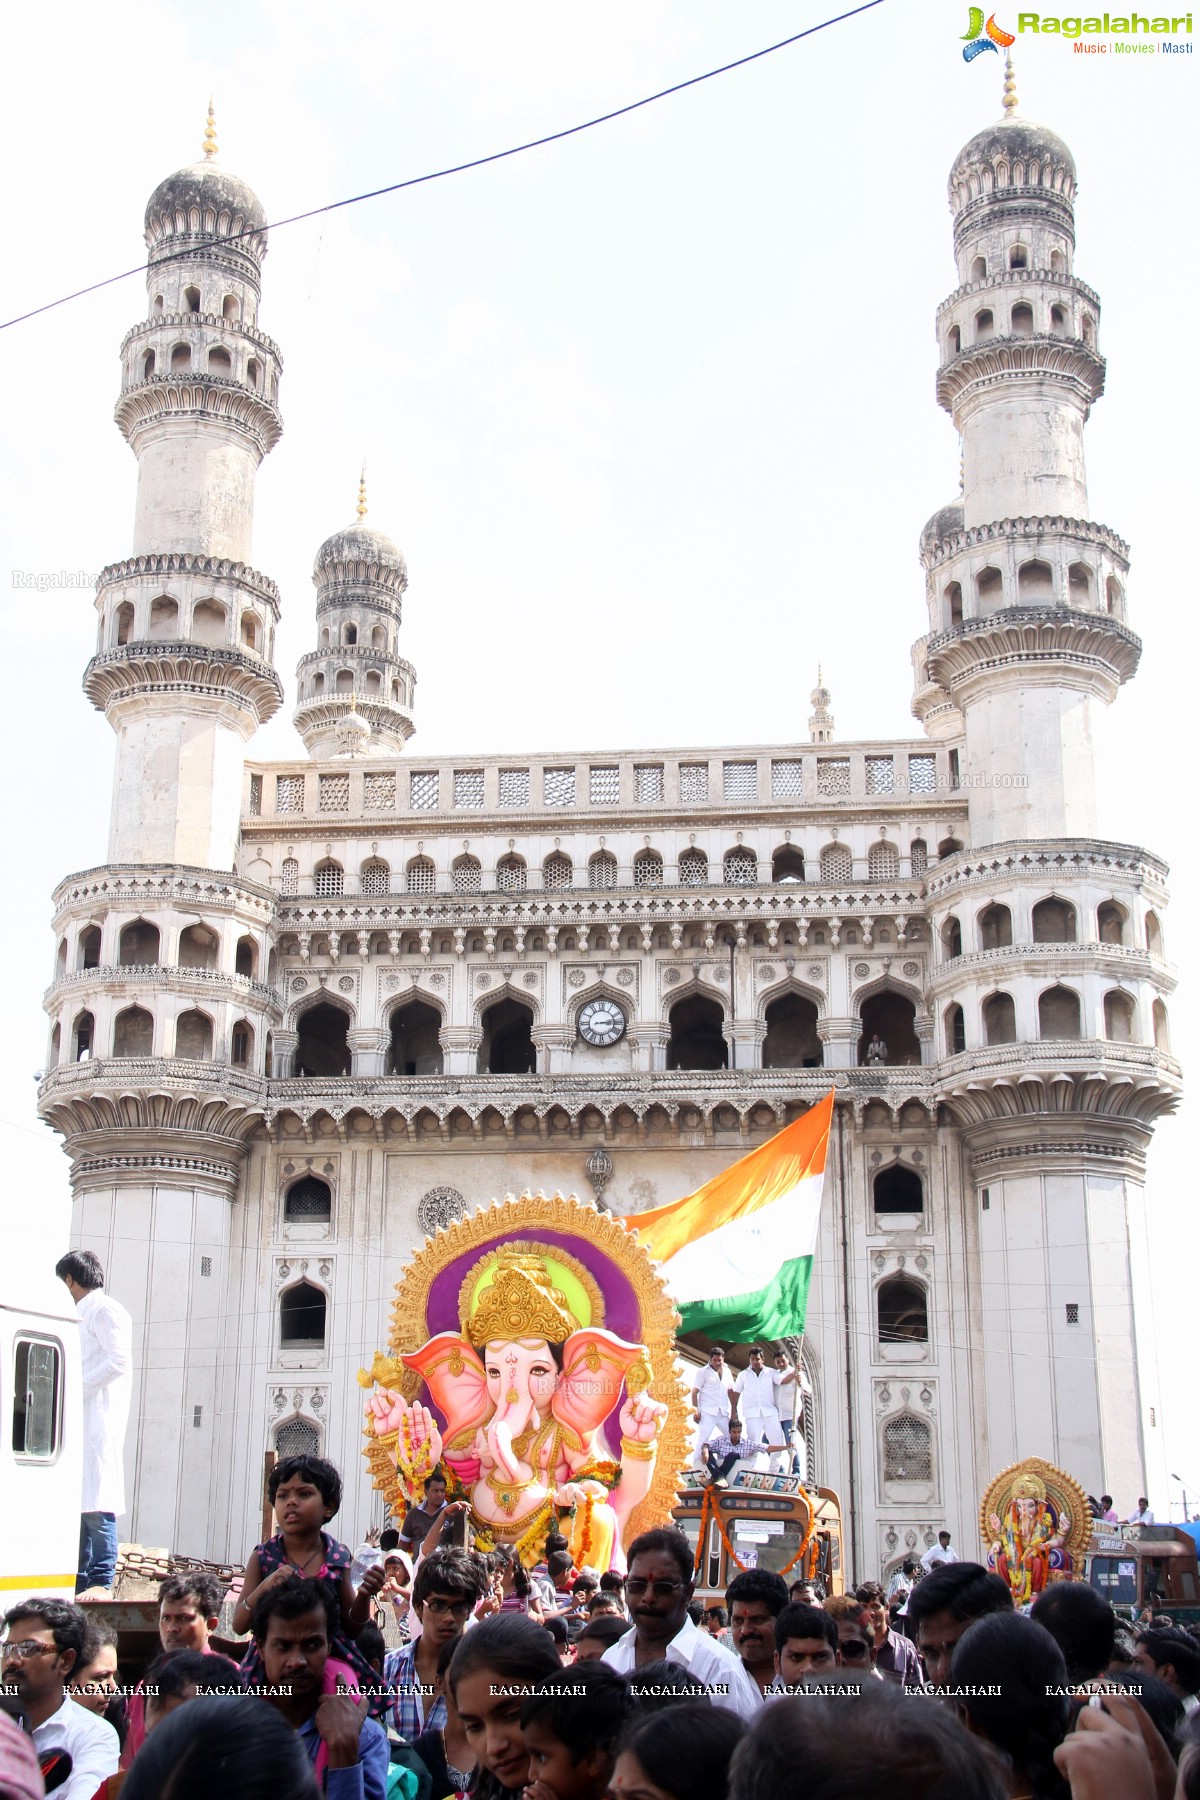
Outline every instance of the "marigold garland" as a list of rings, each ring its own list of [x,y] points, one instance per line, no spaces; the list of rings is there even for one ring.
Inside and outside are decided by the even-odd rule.
[[[693,1567],[698,1574],[703,1559],[706,1525],[711,1521],[715,1521],[723,1546],[740,1572],[748,1568],[738,1555],[731,1542],[717,1500],[717,1491],[710,1485],[703,1490],[698,1538]],[[808,1523],[797,1551],[785,1566],[777,1572],[785,1578],[801,1559],[813,1550],[807,1574],[810,1580],[815,1570],[820,1545],[815,1543],[816,1519],[812,1502],[808,1501],[809,1510]]]

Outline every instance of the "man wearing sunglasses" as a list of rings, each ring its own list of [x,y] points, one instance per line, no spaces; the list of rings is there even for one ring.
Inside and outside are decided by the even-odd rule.
[[[54,1788],[59,1800],[91,1800],[102,1782],[117,1771],[119,1755],[118,1735],[109,1723],[75,1702],[65,1686],[73,1668],[82,1666],[89,1643],[89,1629],[84,1614],[76,1607],[55,1598],[33,1598],[17,1604],[5,1617],[6,1637],[0,1648],[0,1680],[13,1689],[27,1712],[35,1751],[48,1780],[56,1766],[68,1758],[70,1771],[62,1784]]]
[[[696,1684],[706,1689],[713,1703],[728,1708],[748,1720],[755,1718],[763,1702],[759,1689],[747,1673],[740,1658],[694,1624],[687,1611],[694,1589],[692,1550],[682,1532],[666,1526],[643,1533],[629,1547],[626,1592],[633,1627],[604,1654],[603,1660],[626,1677],[633,1678],[639,1665],[667,1660],[685,1667]]]

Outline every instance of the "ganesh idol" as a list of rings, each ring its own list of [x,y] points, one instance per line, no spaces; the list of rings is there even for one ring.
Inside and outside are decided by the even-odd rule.
[[[373,1373],[405,1370],[407,1379],[375,1388],[368,1415],[380,1446],[394,1444],[397,1482],[406,1503],[419,1494],[430,1471],[441,1465],[453,1492],[468,1498],[480,1540],[513,1545],[526,1562],[536,1561],[548,1531],[563,1522],[577,1563],[623,1570],[629,1521],[651,1494],[675,1391],[671,1378],[659,1381],[669,1400],[651,1397],[655,1375],[647,1345],[605,1327],[604,1260],[589,1267],[563,1244],[509,1239],[470,1264],[459,1286],[459,1330],[439,1330],[417,1349],[403,1351]],[[591,1213],[592,1236],[625,1234],[615,1221],[556,1197],[558,1206]],[[669,1511],[676,1471],[660,1489],[660,1517]]]

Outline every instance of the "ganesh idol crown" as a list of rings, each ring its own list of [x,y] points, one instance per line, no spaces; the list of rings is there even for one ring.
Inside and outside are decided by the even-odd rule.
[[[686,1384],[673,1347],[677,1315],[656,1264],[623,1223],[574,1197],[523,1193],[440,1230],[412,1258],[397,1285],[389,1347],[358,1379],[372,1390],[367,1411],[367,1463],[397,1518],[419,1501],[435,1467],[446,1475],[451,1497],[469,1501],[477,1545],[510,1545],[527,1565],[538,1561],[550,1530],[565,1531],[577,1566],[624,1570],[625,1547],[640,1530],[667,1521],[687,1458],[689,1418]]]

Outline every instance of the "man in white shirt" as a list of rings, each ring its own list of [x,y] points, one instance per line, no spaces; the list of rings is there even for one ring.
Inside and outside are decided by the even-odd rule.
[[[958,1562],[959,1558],[951,1545],[951,1533],[947,1530],[943,1530],[938,1533],[938,1542],[930,1547],[920,1559],[922,1568],[927,1575],[935,1568],[942,1564]]]
[[[56,1598],[32,1598],[21,1602],[5,1616],[6,1638],[0,1649],[0,1680],[13,1687],[27,1712],[34,1748],[49,1781],[54,1758],[70,1757],[70,1771],[63,1783],[53,1788],[58,1800],[92,1800],[102,1782],[117,1771],[120,1751],[117,1733],[109,1723],[72,1699],[65,1686],[72,1670],[82,1662],[89,1632],[87,1621],[80,1609]]]
[[[1130,1516],[1128,1524],[1144,1524],[1151,1525],[1155,1523],[1154,1515],[1149,1505],[1148,1497],[1139,1497],[1137,1509]]]
[[[55,1270],[75,1300],[80,1333],[84,1406],[83,1485],[79,1567],[75,1593],[99,1591],[108,1598],[115,1575],[117,1548],[116,1516],[125,1511],[123,1448],[132,1392],[132,1321],[126,1309],[104,1292],[104,1271],[94,1252],[74,1250],[60,1259]]]
[[[703,1466],[702,1448],[716,1431],[726,1436],[732,1409],[733,1378],[726,1365],[722,1347],[714,1346],[710,1353],[708,1363],[701,1369],[692,1390],[692,1405],[700,1415],[692,1466],[699,1468]]]
[[[749,1367],[740,1373],[733,1384],[739,1399],[739,1415],[743,1422],[745,1438],[748,1444],[767,1445],[770,1453],[767,1466],[774,1472],[785,1472],[789,1461],[781,1418],[776,1401],[776,1376],[774,1371],[765,1369],[763,1348],[756,1345],[749,1350]]]
[[[686,1609],[694,1591],[691,1548],[682,1533],[670,1526],[642,1533],[630,1546],[626,1589],[633,1626],[605,1653],[602,1660],[635,1682],[638,1665],[667,1659],[683,1665],[715,1704],[728,1708],[748,1721],[755,1718],[763,1702],[758,1688],[738,1657],[691,1622]]]

